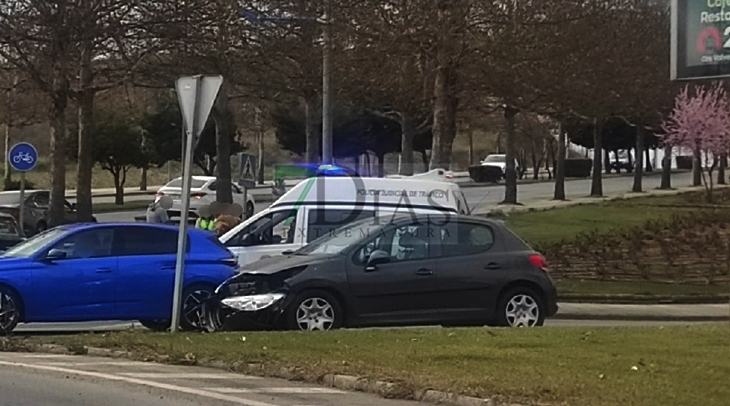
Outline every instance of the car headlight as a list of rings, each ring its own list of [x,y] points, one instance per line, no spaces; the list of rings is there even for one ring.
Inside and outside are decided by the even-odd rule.
[[[270,294],[265,294],[245,296],[231,297],[224,299],[220,302],[224,305],[240,311],[246,311],[250,312],[262,310],[271,306],[285,297],[285,294],[279,293],[268,293]]]

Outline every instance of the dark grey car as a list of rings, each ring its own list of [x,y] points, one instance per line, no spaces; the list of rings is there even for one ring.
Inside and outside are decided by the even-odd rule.
[[[425,325],[438,324],[449,326],[495,325],[502,326],[538,326],[557,312],[557,293],[548,273],[544,258],[499,222],[475,217],[437,216],[431,215],[401,215],[393,221],[363,220],[333,231],[289,255],[264,259],[244,267],[238,275],[221,285],[206,306],[208,330],[212,331],[234,329],[280,328],[310,330],[327,330],[342,327]]]
[[[31,236],[48,229],[49,223],[50,191],[44,190],[26,190],[24,198],[24,211],[23,228],[25,236]],[[0,193],[0,212],[10,214],[19,222],[20,191],[6,191]],[[74,223],[78,221],[75,205],[64,200],[65,210],[64,223]]]

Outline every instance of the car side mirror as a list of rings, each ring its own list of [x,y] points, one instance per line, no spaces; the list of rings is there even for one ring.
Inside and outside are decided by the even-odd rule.
[[[377,270],[377,266],[390,262],[390,255],[386,252],[381,250],[377,250],[372,252],[369,257],[367,261],[366,268],[366,272],[371,272]]]
[[[65,259],[67,257],[67,253],[65,251],[58,249],[51,249],[47,254],[45,258],[46,261],[53,261]]]

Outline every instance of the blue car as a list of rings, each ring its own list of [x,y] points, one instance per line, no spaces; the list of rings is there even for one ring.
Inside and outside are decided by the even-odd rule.
[[[75,322],[109,320],[138,320],[145,326],[154,330],[163,330],[169,327],[171,317],[178,234],[178,229],[172,226],[134,223],[114,224],[113,223],[64,225],[41,233],[6,251],[0,259],[0,334],[11,332],[19,322]],[[216,236],[206,231],[191,229],[189,233],[180,324],[183,329],[198,329],[203,327],[201,303],[212,295],[216,287],[236,273],[236,258],[218,240]]]

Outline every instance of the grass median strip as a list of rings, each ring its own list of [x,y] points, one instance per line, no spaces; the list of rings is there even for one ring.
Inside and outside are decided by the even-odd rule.
[[[91,346],[127,350],[142,358],[161,356],[187,363],[192,359],[222,361],[233,368],[250,363],[261,363],[271,367],[296,367],[301,378],[314,380],[326,374],[335,373],[387,380],[398,383],[406,395],[416,389],[434,389],[480,397],[496,397],[502,401],[543,402],[554,404],[610,406],[619,404],[652,405],[726,405],[730,395],[727,379],[730,374],[730,325],[719,324],[703,326],[660,328],[548,328],[520,330],[479,328],[467,329],[375,329],[312,333],[286,332],[249,332],[214,334],[158,334],[141,331],[56,337],[32,337],[31,341],[66,345],[70,347]]]

